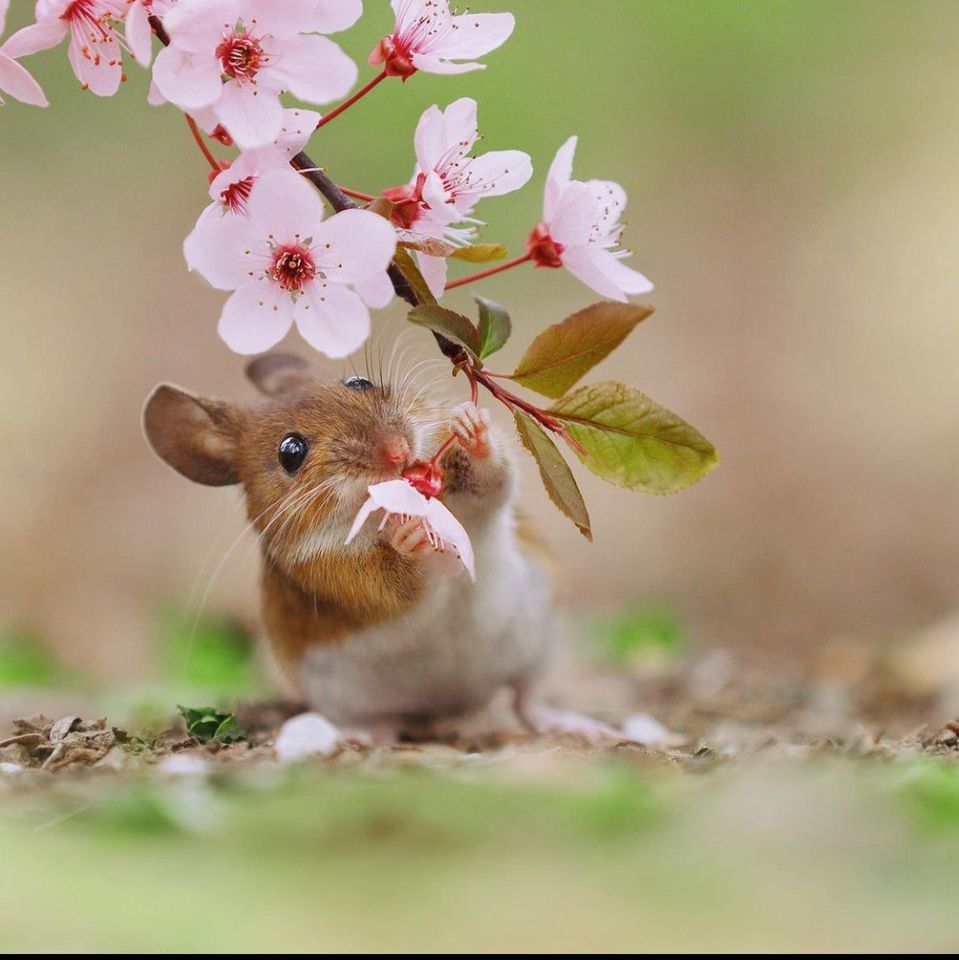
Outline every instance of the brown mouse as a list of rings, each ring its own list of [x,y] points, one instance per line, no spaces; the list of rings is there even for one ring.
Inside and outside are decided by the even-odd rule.
[[[437,428],[435,411],[408,392],[362,377],[323,381],[301,357],[271,353],[248,364],[247,374],[265,399],[247,406],[199,397],[166,383],[156,387],[145,405],[144,428],[151,446],[164,461],[192,481],[213,486],[241,484],[262,555],[262,615],[272,651],[285,673],[315,709],[337,725],[345,739],[388,740],[425,721],[465,714],[483,707],[503,686],[513,689],[518,717],[536,732],[573,734],[592,741],[625,739],[620,733],[590,718],[545,708],[534,696],[535,685],[548,664],[554,636],[553,600],[545,556],[518,524],[511,447],[490,424],[489,414],[469,402],[456,407]],[[347,547],[346,536],[371,484],[400,477],[405,467],[437,448],[449,429],[459,440],[440,460],[445,482],[441,499],[467,529],[475,551],[476,579],[446,576],[418,518],[378,528],[371,519]]]

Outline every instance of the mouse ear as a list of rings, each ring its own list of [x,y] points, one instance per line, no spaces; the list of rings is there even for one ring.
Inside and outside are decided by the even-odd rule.
[[[156,387],[146,402],[143,413],[143,425],[148,442],[160,458],[180,473],[195,482],[212,486],[230,485],[240,481],[236,467],[235,432],[238,417],[235,408],[225,403],[198,397],[170,384],[162,384]]]
[[[290,393],[313,378],[313,371],[308,361],[298,355],[283,353],[274,353],[261,356],[250,362],[246,368],[246,375],[261,392],[269,396],[275,396]]]

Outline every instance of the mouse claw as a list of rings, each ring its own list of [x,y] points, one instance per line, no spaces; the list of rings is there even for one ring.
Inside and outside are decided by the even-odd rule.
[[[486,458],[489,454],[489,434],[491,419],[489,411],[479,407],[470,400],[457,406],[451,411],[450,422],[450,429],[461,446],[474,458]]]
[[[419,557],[428,553],[432,548],[427,531],[421,518],[413,517],[393,527],[390,536],[390,544],[396,552],[405,557]]]

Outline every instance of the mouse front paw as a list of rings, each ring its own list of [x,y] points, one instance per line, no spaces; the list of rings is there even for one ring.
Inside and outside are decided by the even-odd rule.
[[[390,533],[389,542],[391,547],[402,556],[412,558],[421,558],[430,554],[434,549],[423,521],[421,517],[412,517],[394,526]]]
[[[470,400],[452,409],[450,419],[450,429],[459,443],[472,457],[480,459],[488,457],[490,453],[489,435],[491,420],[489,410],[479,407]]]

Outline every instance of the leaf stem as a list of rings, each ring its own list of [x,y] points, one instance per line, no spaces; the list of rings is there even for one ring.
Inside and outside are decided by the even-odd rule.
[[[201,152],[215,173],[218,174],[222,172],[223,168],[209,149],[204,140],[201,132],[195,120],[188,114],[184,114],[188,126]]]
[[[384,69],[381,73],[377,75],[355,93],[332,110],[323,116],[317,124],[316,129],[319,129],[342,113],[372,90],[382,81],[387,78],[388,75]]]
[[[473,282],[478,281],[507,270],[532,260],[532,253],[528,253],[488,269],[457,279],[446,284],[445,290],[448,291]]]

